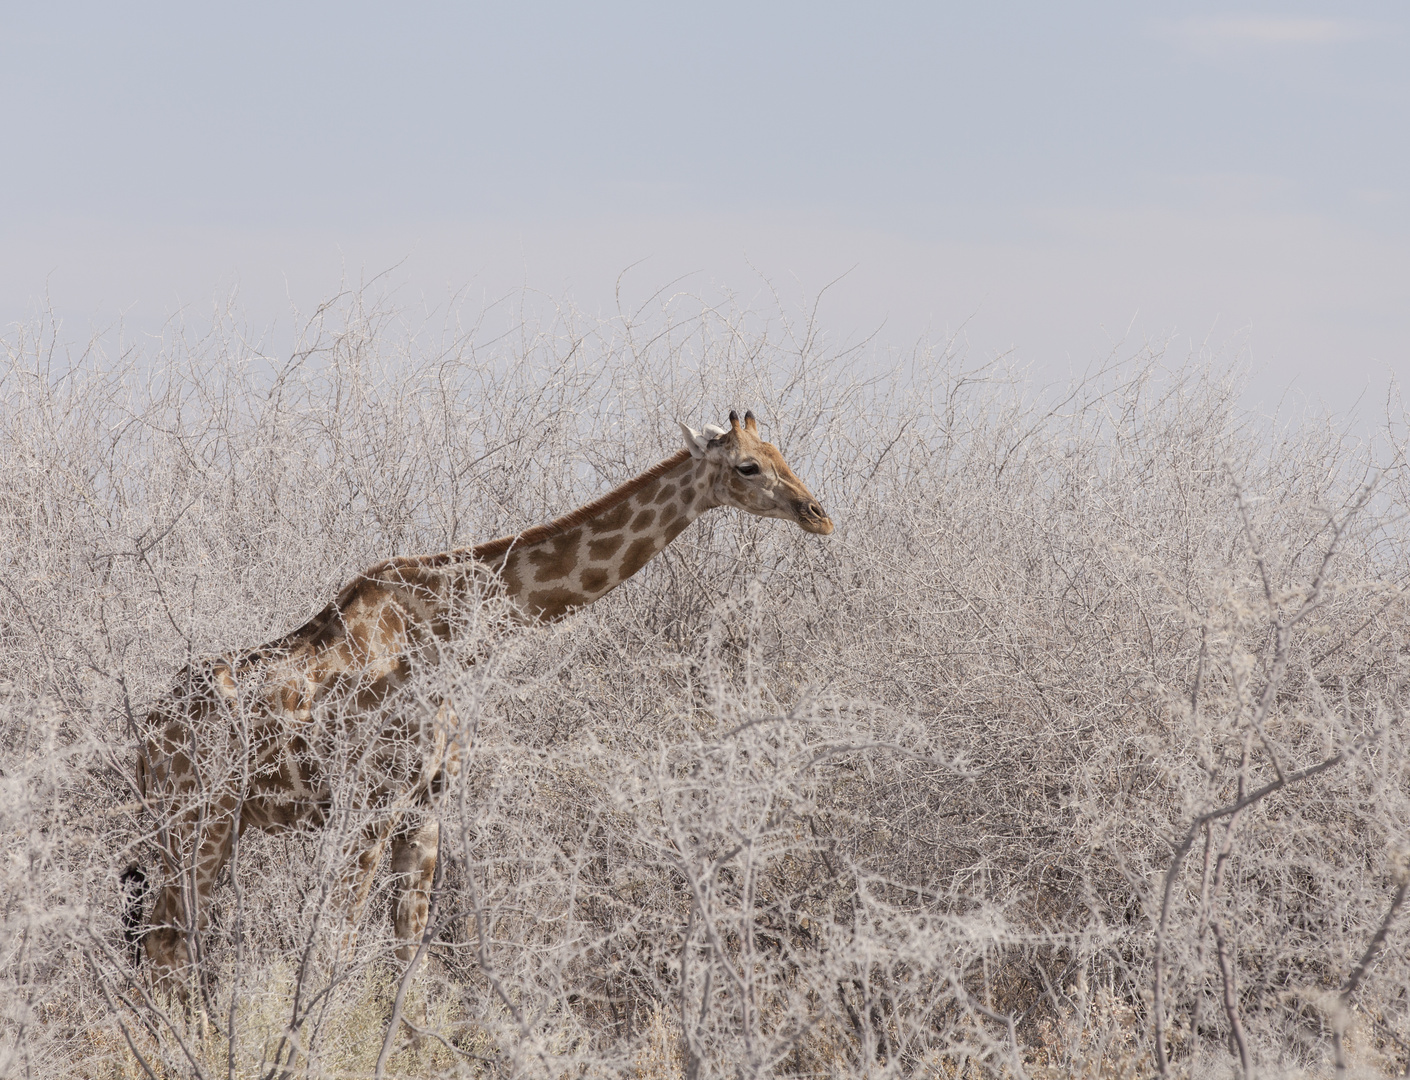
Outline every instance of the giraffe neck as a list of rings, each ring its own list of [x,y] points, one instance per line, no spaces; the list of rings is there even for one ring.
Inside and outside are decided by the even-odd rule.
[[[635,574],[705,510],[717,505],[706,463],[682,451],[599,499],[551,523],[471,549],[475,561],[498,569],[506,595],[529,617],[546,621],[560,618],[570,610],[593,602]]]

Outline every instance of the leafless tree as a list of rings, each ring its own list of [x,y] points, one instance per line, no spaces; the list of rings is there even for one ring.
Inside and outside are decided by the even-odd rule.
[[[108,336],[73,342],[51,314],[11,332],[0,369],[0,897],[0,1076],[861,1076],[1404,1073],[1410,1066],[1410,757],[1407,753],[1407,428],[1396,397],[1379,424],[1249,413],[1229,363],[1137,346],[1061,386],[1037,386],[1004,359],[977,362],[949,344],[891,356],[872,343],[835,346],[811,317],[674,293],[608,320],[514,303],[417,323],[389,303],[353,291],[306,317],[295,348],[270,356],[231,310],[136,345]],[[133,788],[134,722],[189,660],[267,641],[316,612],[345,579],[379,558],[481,541],[558,514],[674,451],[677,419],[711,421],[748,406],[825,502],[839,529],[827,543],[741,515],[704,518],[623,589],[559,625],[483,635],[468,622],[461,655],[426,671],[407,706],[450,700],[458,717],[463,771],[440,795],[442,860],[429,927],[409,970],[385,931],[386,875],[352,934],[335,899],[359,823],[355,791],[335,793],[327,830],[240,840],[204,932],[191,936],[199,1002],[174,1000],[151,985],[124,938],[122,870],[153,861],[160,821]],[[353,762],[365,748],[346,726],[330,752]],[[192,733],[231,746],[229,730]]]

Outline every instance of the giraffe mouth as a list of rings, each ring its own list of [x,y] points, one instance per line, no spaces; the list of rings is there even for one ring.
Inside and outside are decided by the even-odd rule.
[[[798,524],[807,532],[820,535],[829,535],[835,530],[830,518],[818,503],[811,501],[800,501],[795,507]]]

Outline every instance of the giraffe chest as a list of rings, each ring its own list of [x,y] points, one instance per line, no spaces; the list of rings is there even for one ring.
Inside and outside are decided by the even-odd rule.
[[[316,707],[300,715],[282,715],[259,732],[245,785],[244,812],[250,826],[270,831],[322,826],[333,803],[366,812],[395,812],[425,801],[441,774],[458,771],[458,749],[438,714],[413,700],[385,701],[382,708],[349,710],[345,715]]]

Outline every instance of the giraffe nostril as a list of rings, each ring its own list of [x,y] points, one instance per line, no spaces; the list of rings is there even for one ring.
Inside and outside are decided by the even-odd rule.
[[[824,516],[821,507],[815,503],[809,503],[807,508],[809,513],[814,516],[819,517]]]

